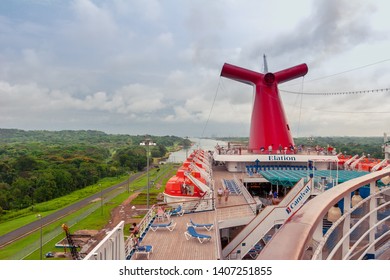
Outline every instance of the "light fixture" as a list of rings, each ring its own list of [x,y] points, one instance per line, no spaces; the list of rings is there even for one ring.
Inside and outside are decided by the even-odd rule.
[[[336,204],[330,208],[328,212],[327,219],[329,221],[333,223],[340,219],[341,215],[341,210],[338,206],[338,204]]]
[[[362,201],[363,199],[359,193],[359,189],[358,191],[357,189],[352,197],[351,202],[352,207],[355,207],[358,203]]]

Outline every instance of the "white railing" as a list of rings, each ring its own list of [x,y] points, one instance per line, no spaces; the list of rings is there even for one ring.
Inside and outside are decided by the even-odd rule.
[[[157,206],[153,205],[152,206],[139,223],[138,225],[139,229],[139,236],[141,240],[143,239],[149,228],[150,222],[152,221],[156,214],[156,207]],[[125,254],[126,258],[129,257],[134,247],[134,241],[132,238],[128,238],[125,243]]]
[[[287,260],[310,259],[315,251],[316,259],[327,258],[333,247],[339,242],[338,248],[333,255],[333,259],[338,259],[349,258],[353,259],[366,257],[375,259],[377,250],[381,250],[383,238],[387,237],[390,230],[387,226],[389,226],[388,217],[389,207],[386,203],[390,200],[388,185],[386,186],[378,193],[378,186],[375,184],[380,180],[388,183],[386,180],[390,174],[390,170],[384,169],[344,182],[314,198],[309,201],[285,223],[277,233],[261,252],[257,259],[272,260]],[[346,215],[343,222],[336,221],[333,231],[329,233],[330,242],[328,248],[325,246],[317,251],[313,244],[316,244],[322,240],[324,236],[323,221],[327,219],[327,213],[334,205],[339,203],[342,199],[344,202],[344,211],[351,214]],[[355,213],[359,208],[351,209],[351,194],[355,191],[369,184],[369,193],[371,197],[365,203],[367,209],[362,210],[364,214]],[[351,229],[363,216],[366,222],[361,222],[364,226],[359,227],[359,231]],[[386,216],[380,219],[379,214],[383,217],[384,214]],[[382,224],[387,227],[381,228]],[[383,193],[382,197],[378,196]],[[354,246],[354,250],[350,249]]]
[[[125,257],[124,244],[124,235],[123,233],[124,221],[121,221],[114,229],[110,231],[102,241],[82,260],[123,260]]]
[[[268,206],[255,217],[222,251],[222,256],[226,259],[241,259],[272,229],[276,226],[281,224],[303,205],[305,201],[309,198],[311,190],[311,180],[306,185],[302,178],[283,200],[276,206]]]
[[[241,193],[244,197],[248,204],[252,210],[255,215],[256,213],[256,209],[257,205],[256,202],[245,186],[244,186],[242,182],[237,179],[235,175],[234,177],[234,180],[236,185],[239,187]]]
[[[387,187],[367,197],[361,201],[352,208],[346,211],[342,217],[335,222],[333,224],[327,231],[317,246],[312,258],[313,260],[320,259],[324,258],[323,251],[329,238],[337,229],[340,224],[344,223],[345,220],[349,218],[350,219],[357,210],[363,208],[365,204],[369,203],[371,199],[376,198],[380,195],[390,190],[390,188]],[[380,205],[359,218],[359,220],[348,230],[350,231],[345,232],[336,245],[332,244],[332,249],[326,258],[327,260],[333,259],[340,248],[345,242],[349,241],[352,233],[363,227],[363,223],[368,222],[368,220],[372,214],[377,215],[378,212],[385,209],[390,205],[390,200]],[[365,231],[357,241],[354,241],[354,244],[349,244],[350,250],[348,250],[342,258],[347,259],[351,256],[358,245],[366,246],[361,244],[361,242],[370,232],[370,230],[365,229]],[[384,224],[390,217],[390,215],[384,219],[380,220],[371,230],[376,229],[382,224]],[[382,234],[379,238],[382,238]]]

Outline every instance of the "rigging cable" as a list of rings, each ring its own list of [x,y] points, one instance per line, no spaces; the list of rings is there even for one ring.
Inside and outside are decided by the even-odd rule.
[[[302,110],[303,94],[301,94],[300,97],[300,104],[299,111],[298,124],[297,133],[297,137],[299,137],[300,127],[301,116]],[[302,77],[301,86],[301,93],[303,92],[304,82],[304,76]]]
[[[211,115],[216,99],[221,83],[221,76],[219,80],[219,81],[215,94],[214,99],[212,103],[208,117],[202,132],[201,137],[202,139],[204,136],[205,130],[207,126],[210,119]]]
[[[348,70],[344,70],[344,71],[332,74],[331,74],[327,76],[320,77],[305,81],[307,83],[324,79],[332,77],[343,74],[357,70],[359,70],[368,67],[378,64],[390,61],[390,58],[389,58],[387,59],[386,59],[372,63],[361,66],[356,67]],[[298,84],[291,84],[287,86],[293,86]]]
[[[390,92],[390,88],[384,88],[380,89],[374,89],[364,90],[354,91],[334,92],[303,92],[291,91],[279,89],[280,91],[295,94],[314,95],[318,96],[321,95],[336,95],[355,94],[375,93],[377,93]]]
[[[310,82],[319,80],[335,76],[343,74],[357,70],[372,66],[378,64],[385,62],[390,61],[390,57],[389,59],[387,59],[375,62],[374,63],[368,64],[354,68],[340,72],[326,76],[318,78],[313,79],[306,82]]]

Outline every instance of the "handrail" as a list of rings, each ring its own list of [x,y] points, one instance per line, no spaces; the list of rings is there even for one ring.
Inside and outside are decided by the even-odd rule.
[[[293,202],[297,195],[301,193],[301,191],[309,187],[310,189],[311,181],[310,181],[305,184],[302,178],[290,192],[290,195],[287,196],[277,205],[268,206],[250,221],[246,227],[223,249],[223,257],[227,257],[238,250],[240,247],[244,253],[248,251],[252,248],[254,244],[251,244],[245,248],[247,251],[244,252],[244,249],[241,245],[245,241],[249,239],[254,236],[256,236],[257,242],[275,225],[273,220],[269,220],[273,217],[277,217],[284,216],[284,220],[283,218],[280,223],[281,225],[289,216],[290,214],[299,209],[290,209],[290,212],[286,211],[286,207],[287,207]],[[303,203],[308,197],[300,199],[299,203]],[[240,255],[243,257],[245,254]]]
[[[216,240],[221,240],[220,229],[219,231],[219,226],[217,218],[217,215],[214,215],[214,226],[215,224],[214,230],[216,238]],[[215,242],[216,258],[218,260],[222,259],[221,258],[222,251],[222,247],[221,242]]]
[[[376,181],[382,178],[390,175],[390,169],[384,169],[345,182],[333,188],[314,198],[308,202],[290,218],[259,254],[258,259],[263,259],[272,260],[283,259],[296,260],[301,259],[304,253],[306,246],[310,241],[319,224],[330,208],[344,197],[361,187]]]
[[[390,216],[384,219],[379,221],[374,225],[367,230],[355,243],[350,249],[347,253],[343,258],[343,260],[348,259],[351,254],[359,244],[371,231],[375,229],[381,224],[387,220],[390,219]]]
[[[138,227],[139,225],[139,236],[142,236],[148,229],[148,225],[155,215],[155,205],[152,205],[151,207],[140,222],[139,221]],[[132,238],[128,238],[125,242],[125,249],[126,257],[131,253],[132,249],[134,246],[134,241]]]
[[[361,201],[352,208],[345,212],[343,216],[335,222],[333,224],[328,230],[326,234],[324,236],[313,255],[312,259],[316,259],[320,253],[323,247],[331,234],[338,225],[344,221],[346,217],[350,216],[354,211],[362,205],[367,202],[374,197],[383,192],[387,192],[390,188],[386,188],[367,197]],[[360,218],[360,219],[354,226],[350,228],[349,232],[353,232],[363,221],[373,213],[378,211],[380,209],[390,204],[390,201],[381,205],[375,209],[369,212],[364,216]],[[327,259],[331,259],[336,251],[338,250],[341,245],[346,239],[349,235],[344,235],[337,244],[333,247],[332,252],[328,255]]]
[[[239,187],[242,194],[244,198],[247,202],[248,204],[251,208],[254,214],[256,213],[256,202],[252,196],[249,192],[239,180],[234,176],[234,181],[238,187]]]
[[[101,252],[104,252],[107,248],[110,252],[110,254],[107,254],[111,260],[118,260],[122,259],[126,257],[125,252],[120,248],[123,246],[109,246],[107,247],[108,240],[112,240],[115,239],[120,243],[118,244],[123,245],[123,234],[124,222],[123,220],[117,225],[109,232],[107,234],[102,241],[93,248],[88,254],[88,255],[83,258],[83,260],[95,260],[102,259],[102,256],[106,256]]]
[[[361,255],[358,259],[359,260],[361,260],[373,246],[375,246],[377,242],[382,241],[380,240],[388,235],[390,235],[390,231],[389,231],[385,233],[378,238],[371,244],[366,248],[366,249]],[[390,217],[385,218],[387,219]]]

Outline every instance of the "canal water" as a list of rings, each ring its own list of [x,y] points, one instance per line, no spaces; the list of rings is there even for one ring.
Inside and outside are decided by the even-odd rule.
[[[167,162],[178,163],[182,163],[192,152],[193,151],[200,148],[206,151],[211,150],[209,151],[214,151],[215,146],[218,144],[222,146],[228,145],[227,144],[227,142],[222,141],[213,139],[193,138],[189,138],[193,144],[193,146],[187,149],[184,149],[171,153],[167,161]]]

